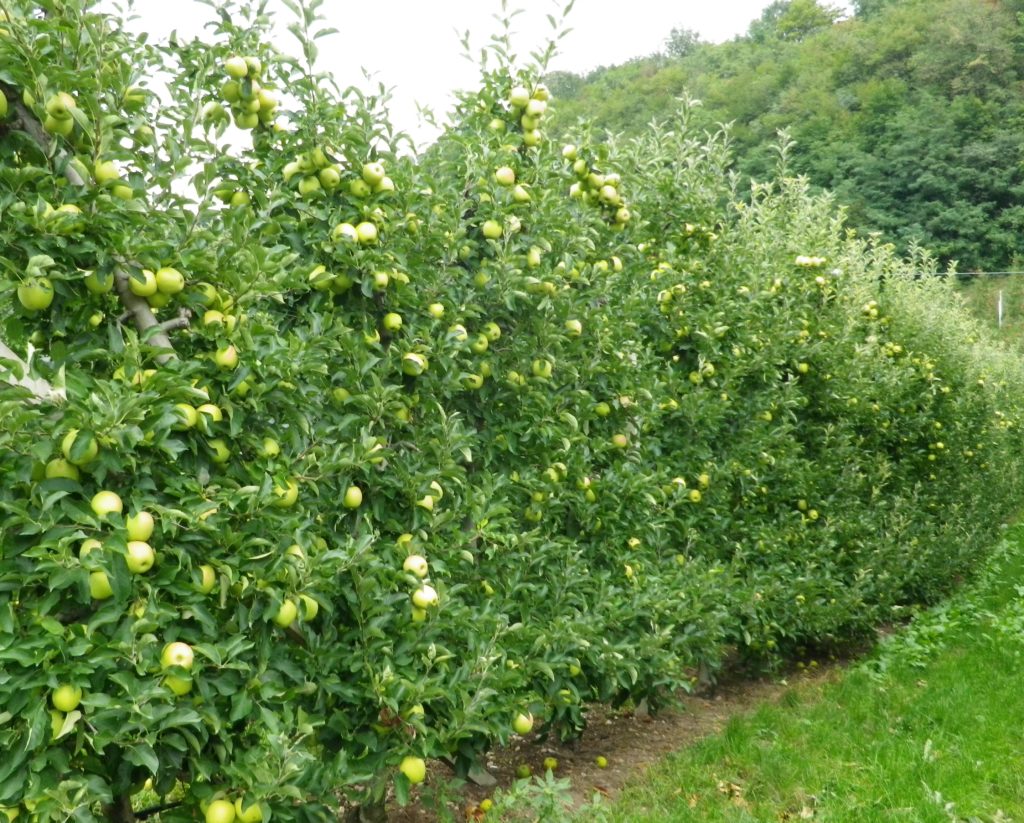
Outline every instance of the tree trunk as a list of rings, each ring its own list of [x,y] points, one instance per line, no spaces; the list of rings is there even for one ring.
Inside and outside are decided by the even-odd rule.
[[[109,804],[105,809],[107,819],[114,823],[135,823],[136,819],[132,805],[130,795],[124,794],[115,797],[113,803]]]

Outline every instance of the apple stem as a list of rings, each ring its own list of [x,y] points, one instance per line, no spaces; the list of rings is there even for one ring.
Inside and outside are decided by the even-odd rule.
[[[115,286],[121,301],[132,318],[135,326],[141,336],[146,334],[153,330],[149,337],[150,345],[165,350],[153,357],[159,365],[165,365],[176,357],[171,341],[161,325],[156,319],[146,301],[132,292],[129,285],[131,276],[122,268],[118,267],[114,269]]]

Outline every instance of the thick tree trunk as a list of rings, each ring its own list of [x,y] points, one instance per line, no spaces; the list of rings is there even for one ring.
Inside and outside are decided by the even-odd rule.
[[[114,802],[105,807],[105,812],[108,819],[113,823],[135,823],[136,818],[129,795],[120,795],[114,798]]]

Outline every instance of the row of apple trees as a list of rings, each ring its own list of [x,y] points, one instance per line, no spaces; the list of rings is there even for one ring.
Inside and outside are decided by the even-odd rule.
[[[296,7],[301,59],[274,49],[262,5],[222,3],[207,41],[151,47],[83,0],[3,0],[0,24],[0,240],[0,473],[0,808],[35,819],[308,820],[328,818],[343,801],[379,805],[393,791],[403,803],[435,757],[449,757],[463,774],[491,746],[535,728],[566,736],[582,732],[587,702],[659,701],[718,671],[729,654],[766,658],[857,637],[911,605],[936,598],[968,569],[1019,500],[1022,370],[964,315],[925,254],[900,262],[886,246],[845,235],[833,203],[784,178],[742,199],[732,188],[726,138],[693,135],[686,115],[631,142],[594,144],[581,124],[575,145],[550,145],[543,132],[557,105],[538,80],[542,63],[520,72],[498,57],[437,143],[415,160],[384,114],[383,97],[342,89],[310,69],[324,25],[307,7]]]

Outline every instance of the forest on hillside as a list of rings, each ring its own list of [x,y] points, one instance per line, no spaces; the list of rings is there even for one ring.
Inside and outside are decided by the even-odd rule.
[[[823,1],[776,0],[751,24],[746,35],[722,44],[707,44],[685,28],[674,29],[667,38],[664,52],[582,75],[554,73],[547,80],[559,101],[558,126],[569,130],[583,117],[600,124],[605,136],[638,132],[654,119],[664,121],[687,99],[697,101],[691,121],[710,131],[728,123],[736,169],[747,178],[766,179],[785,161],[787,172],[805,175],[814,186],[832,190],[847,208],[849,225],[861,232],[876,232],[903,251],[922,245],[962,272],[1017,270],[1024,264],[1024,169],[1021,144],[1024,104],[1021,68],[1024,51],[1024,0],[856,0],[852,17]]]

